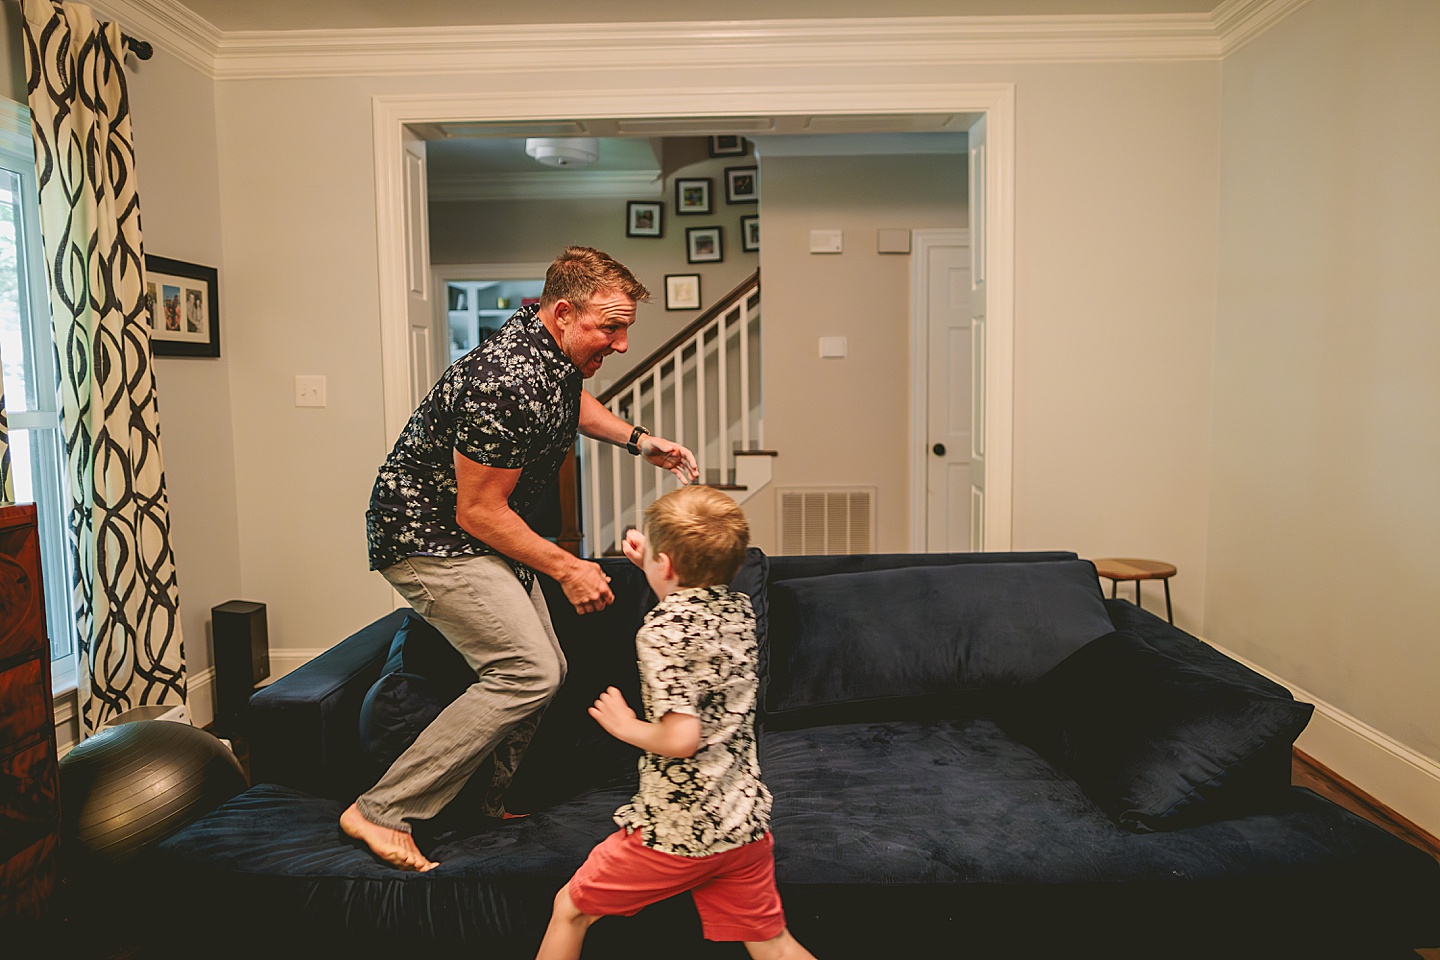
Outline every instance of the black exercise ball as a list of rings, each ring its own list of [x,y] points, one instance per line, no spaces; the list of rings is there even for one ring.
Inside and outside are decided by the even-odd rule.
[[[225,744],[205,730],[183,723],[164,720],[142,720],[109,727],[75,747],[59,763],[63,845],[112,866],[125,862],[147,845],[171,835],[248,787],[242,766]]]

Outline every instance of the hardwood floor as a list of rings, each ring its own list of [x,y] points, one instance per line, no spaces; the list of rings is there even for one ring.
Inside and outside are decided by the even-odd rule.
[[[1395,835],[1426,851],[1440,861],[1440,841],[1416,825],[1326,768],[1298,749],[1293,753],[1292,770],[1292,784],[1310,789]],[[1440,947],[1416,950],[1416,957],[1425,960],[1440,960]]]

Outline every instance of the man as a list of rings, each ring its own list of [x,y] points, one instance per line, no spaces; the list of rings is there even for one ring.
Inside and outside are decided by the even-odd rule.
[[[572,555],[533,532],[523,519],[550,485],[579,433],[621,446],[690,483],[699,473],[691,451],[618,419],[582,388],[612,352],[625,352],[638,301],[649,300],[649,292],[622,264],[591,248],[570,247],[550,265],[539,303],[522,309],[489,339],[450,366],[410,419],[378,474],[367,516],[370,564],[467,659],[479,679],[430,724],[375,785],[342,814],[341,827],[382,859],[404,869],[426,871],[437,865],[422,854],[411,835],[411,820],[432,818],[455,796],[488,755],[494,754],[494,778],[486,798],[487,814],[506,816],[500,801],[540,717],[564,679],[565,661],[533,570],[551,575],[580,614],[602,610],[615,600],[600,566]]]

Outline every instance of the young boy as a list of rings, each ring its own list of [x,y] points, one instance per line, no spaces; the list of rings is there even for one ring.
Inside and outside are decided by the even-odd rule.
[[[554,911],[536,960],[576,960],[589,926],[603,915],[633,915],[647,905],[688,890],[692,893],[706,939],[743,942],[751,958],[814,958],[788,932],[774,878],[773,843],[768,831],[771,796],[759,777],[754,731],[757,690],[755,618],[747,595],[727,588],[743,562],[750,532],[743,513],[733,500],[712,488],[688,485],[660,498],[645,511],[645,535],[632,530],[624,542],[624,554],[642,568],[659,601],[635,637],[646,719],[639,719],[615,687],[608,688],[588,711],[610,735],[643,749],[638,793],[613,818],[622,828],[599,844],[555,899]]]

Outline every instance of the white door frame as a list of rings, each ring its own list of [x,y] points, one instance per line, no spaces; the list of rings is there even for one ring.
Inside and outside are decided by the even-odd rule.
[[[929,273],[928,255],[931,247],[950,246],[970,246],[970,232],[967,228],[914,230],[911,258],[910,377],[911,386],[910,461],[911,484],[910,497],[910,550],[924,553],[928,548],[928,420],[929,406],[928,355],[929,313],[927,308]]]
[[[762,115],[847,115],[954,112],[986,114],[987,134],[985,201],[988,217],[984,268],[987,280],[986,433],[987,441],[986,550],[1007,550],[1011,547],[1014,273],[1015,88],[1013,83],[893,84],[850,87],[770,86],[739,91],[718,85],[651,84],[642,76],[608,89],[535,90],[520,82],[509,88],[458,94],[379,95],[372,98],[383,390],[387,442],[397,436],[411,413],[404,270],[402,132],[405,125],[468,121],[518,121],[629,118],[736,117]]]

